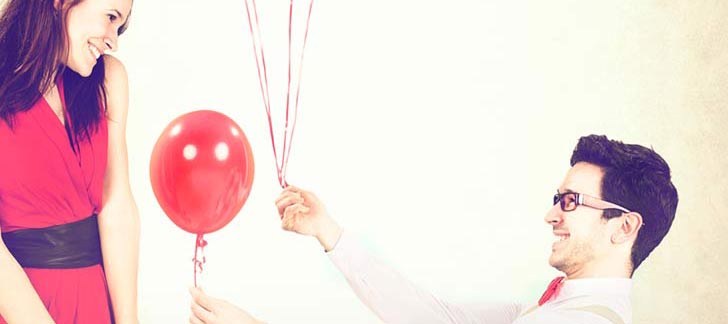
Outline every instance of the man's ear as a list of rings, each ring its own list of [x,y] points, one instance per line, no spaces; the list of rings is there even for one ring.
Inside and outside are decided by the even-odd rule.
[[[612,235],[612,243],[619,244],[635,240],[640,229],[644,225],[642,217],[639,213],[635,212],[630,212],[624,214],[616,219],[620,222],[618,230]]]

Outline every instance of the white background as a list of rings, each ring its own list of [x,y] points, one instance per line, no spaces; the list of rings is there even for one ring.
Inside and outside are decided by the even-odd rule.
[[[553,238],[543,220],[553,194],[568,169],[570,153],[580,136],[595,133],[652,147],[670,163],[681,200],[672,232],[637,272],[634,293],[635,323],[726,322],[723,299],[728,288],[720,269],[726,267],[726,172],[727,72],[726,3],[718,1],[673,2],[661,1],[426,1],[317,1],[314,6],[304,70],[301,104],[288,181],[317,193],[337,220],[357,236],[373,252],[420,285],[451,301],[466,302],[508,300],[535,301],[556,272],[546,264]],[[183,1],[135,1],[130,28],[121,39],[119,57],[127,67],[130,82],[129,149],[131,180],[142,218],[139,293],[141,323],[186,323],[189,311],[187,288],[191,285],[194,236],[175,227],[158,206],[149,183],[149,161],[153,145],[167,123],[185,112],[208,108],[227,114],[243,128],[255,152],[256,173],[252,193],[239,215],[225,228],[209,235],[203,287],[213,295],[228,299],[269,323],[375,323],[379,322],[355,297],[314,239],[281,231],[273,202],[279,190],[243,0]],[[281,131],[288,1],[259,1],[258,6],[269,63],[275,126]]]

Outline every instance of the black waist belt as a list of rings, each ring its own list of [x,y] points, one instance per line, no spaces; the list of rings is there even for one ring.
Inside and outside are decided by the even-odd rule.
[[[10,252],[22,267],[27,268],[62,269],[79,268],[86,267],[102,263],[102,257],[99,236],[97,216],[95,214],[87,218],[76,222],[43,228],[18,230],[2,234],[2,239]]]

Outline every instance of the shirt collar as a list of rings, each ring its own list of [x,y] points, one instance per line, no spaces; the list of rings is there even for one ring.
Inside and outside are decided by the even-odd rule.
[[[632,280],[628,278],[585,278],[583,279],[572,279],[564,280],[555,301],[561,300],[573,297],[588,295],[623,295],[628,297],[631,291],[632,284]]]

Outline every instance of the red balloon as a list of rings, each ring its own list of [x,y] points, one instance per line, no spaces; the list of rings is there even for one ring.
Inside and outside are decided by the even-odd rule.
[[[254,162],[251,147],[243,131],[232,119],[218,112],[207,110],[202,110],[185,114],[175,119],[166,127],[154,146],[150,166],[150,177],[154,193],[160,205],[169,218],[178,226],[189,233],[204,234],[213,232],[225,226],[237,215],[249,196],[254,176]]]

